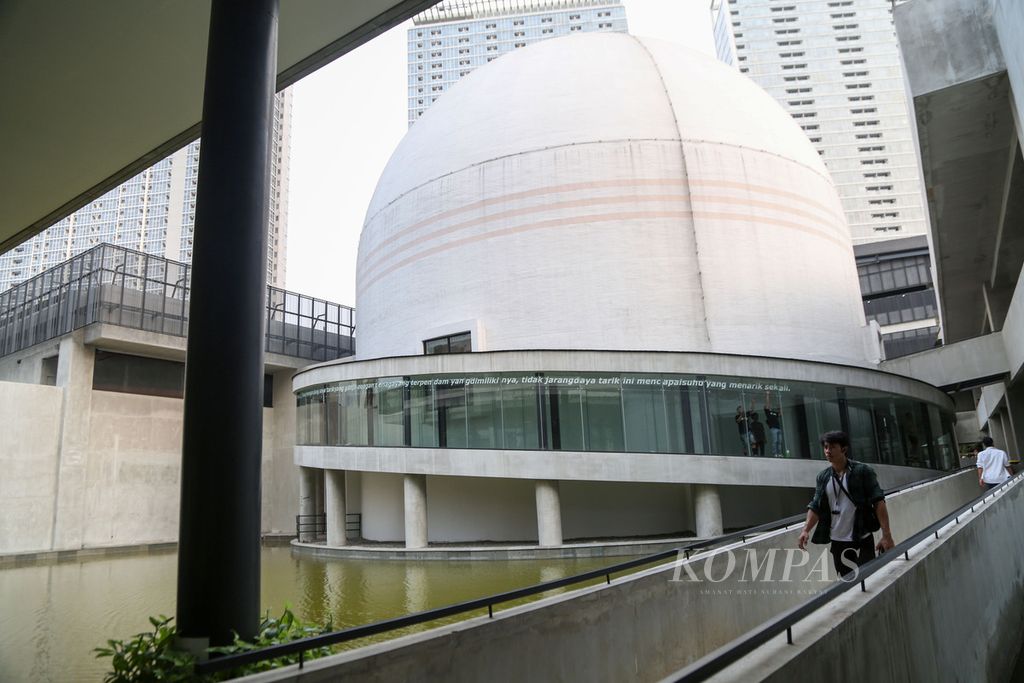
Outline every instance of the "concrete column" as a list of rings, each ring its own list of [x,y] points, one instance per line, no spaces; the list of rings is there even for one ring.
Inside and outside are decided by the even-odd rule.
[[[1004,429],[1007,433],[1007,437],[1012,437],[1013,450],[1007,452],[1018,455],[1024,452],[1024,386],[1018,384],[1006,387],[1006,412],[1004,420]]]
[[[427,512],[426,489],[426,475],[406,474],[404,478],[404,507],[405,547],[410,548],[422,548],[427,546]]]
[[[560,491],[559,482],[554,480],[541,480],[535,482],[535,494],[537,517],[539,546],[561,546],[563,541],[560,504]]]
[[[314,508],[314,513],[318,515],[325,515],[325,471],[321,469],[315,469],[314,494],[315,501]]]
[[[346,545],[346,473],[342,470],[325,470],[325,492],[327,545],[333,547]]]
[[[1002,411],[998,410],[990,415],[988,423],[988,432],[994,442],[995,447],[1006,451],[1008,445],[1005,435],[1003,424]]]
[[[696,533],[698,538],[706,538],[721,535],[723,531],[722,513],[718,487],[713,485],[693,484]]]
[[[299,467],[299,496],[298,515],[311,515],[315,514],[316,495],[316,469],[307,467]]]
[[[88,459],[92,388],[95,357],[94,349],[83,345],[83,334],[80,330],[60,340],[56,384],[63,389],[63,407],[60,425],[57,478],[54,494],[54,512],[50,548],[56,550],[82,548],[85,535],[84,526],[89,518],[86,508],[86,478]]]
[[[260,621],[261,460],[263,432],[264,327],[266,315],[267,230],[270,200],[271,137],[277,72],[278,0],[211,0],[202,115],[202,154],[198,170],[184,397],[176,620],[179,646],[197,650],[205,644],[228,645],[236,635],[251,641]]]

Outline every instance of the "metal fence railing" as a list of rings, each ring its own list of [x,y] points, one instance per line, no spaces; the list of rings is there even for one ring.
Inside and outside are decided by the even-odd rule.
[[[96,322],[182,337],[188,337],[188,304],[191,287],[191,265],[109,244],[100,244],[0,294],[0,358]],[[354,308],[268,286],[265,351],[316,361],[332,360],[354,353]]]
[[[296,539],[303,543],[321,543],[326,542],[326,514],[319,514],[296,515]],[[361,513],[346,513],[345,530],[346,539],[351,540],[361,539]]]

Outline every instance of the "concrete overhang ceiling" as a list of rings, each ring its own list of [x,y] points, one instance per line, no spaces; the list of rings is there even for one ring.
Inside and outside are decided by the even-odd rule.
[[[1000,236],[999,229],[1007,208],[1007,182],[1016,143],[1006,72],[993,75],[914,97],[924,174],[933,228],[932,235],[946,342],[953,342],[980,334],[984,312],[983,285],[992,275]]]
[[[0,130],[4,136],[0,167],[0,253],[10,249],[199,136],[210,10],[210,0],[1,0],[0,5],[0,81],[4,89],[0,111]],[[434,0],[281,0],[279,28],[278,90],[284,87],[433,4]],[[352,106],[358,106],[358,95],[353,95]]]

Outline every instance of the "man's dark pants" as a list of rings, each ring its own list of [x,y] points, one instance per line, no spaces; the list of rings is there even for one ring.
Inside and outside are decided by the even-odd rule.
[[[834,565],[838,576],[842,577],[853,571],[853,565],[860,566],[875,558],[875,548],[873,536],[869,534],[859,541],[832,541],[830,550],[833,557]],[[841,560],[845,552],[845,565]]]

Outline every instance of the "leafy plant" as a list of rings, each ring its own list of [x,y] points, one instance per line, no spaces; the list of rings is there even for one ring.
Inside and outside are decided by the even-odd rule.
[[[174,639],[176,628],[170,624],[173,618],[161,615],[149,618],[154,631],[140,633],[126,641],[112,639],[107,641],[108,648],[95,648],[97,658],[111,657],[113,670],[105,676],[104,683],[148,683],[158,681],[181,682],[194,680],[193,671],[195,657],[191,654],[171,649]]]
[[[334,630],[330,619],[325,625],[317,626],[303,624],[286,605],[280,617],[276,618],[270,616],[269,610],[261,622],[255,639],[251,642],[242,640],[236,634],[233,645],[209,648],[209,653],[214,654],[228,655],[256,650],[305,638],[324,634]],[[247,665],[229,672],[229,678],[264,671],[299,662],[299,654],[293,654]],[[307,650],[304,654],[304,659],[309,660],[332,654],[332,649],[329,645]]]
[[[148,619],[153,626],[153,631],[140,633],[125,641],[112,639],[107,641],[108,647],[93,649],[98,658],[111,657],[112,671],[105,676],[104,683],[202,682],[209,683],[225,680],[298,662],[298,654],[290,655],[246,665],[226,672],[203,676],[194,674],[195,655],[172,649],[177,627],[171,624],[173,618],[162,615]],[[286,605],[280,617],[271,617],[269,610],[259,625],[256,637],[250,642],[235,636],[232,645],[208,648],[207,654],[215,656],[247,652],[330,632],[333,628],[331,621],[321,626],[304,625]],[[324,646],[305,651],[304,658],[308,660],[332,654],[332,647]]]

